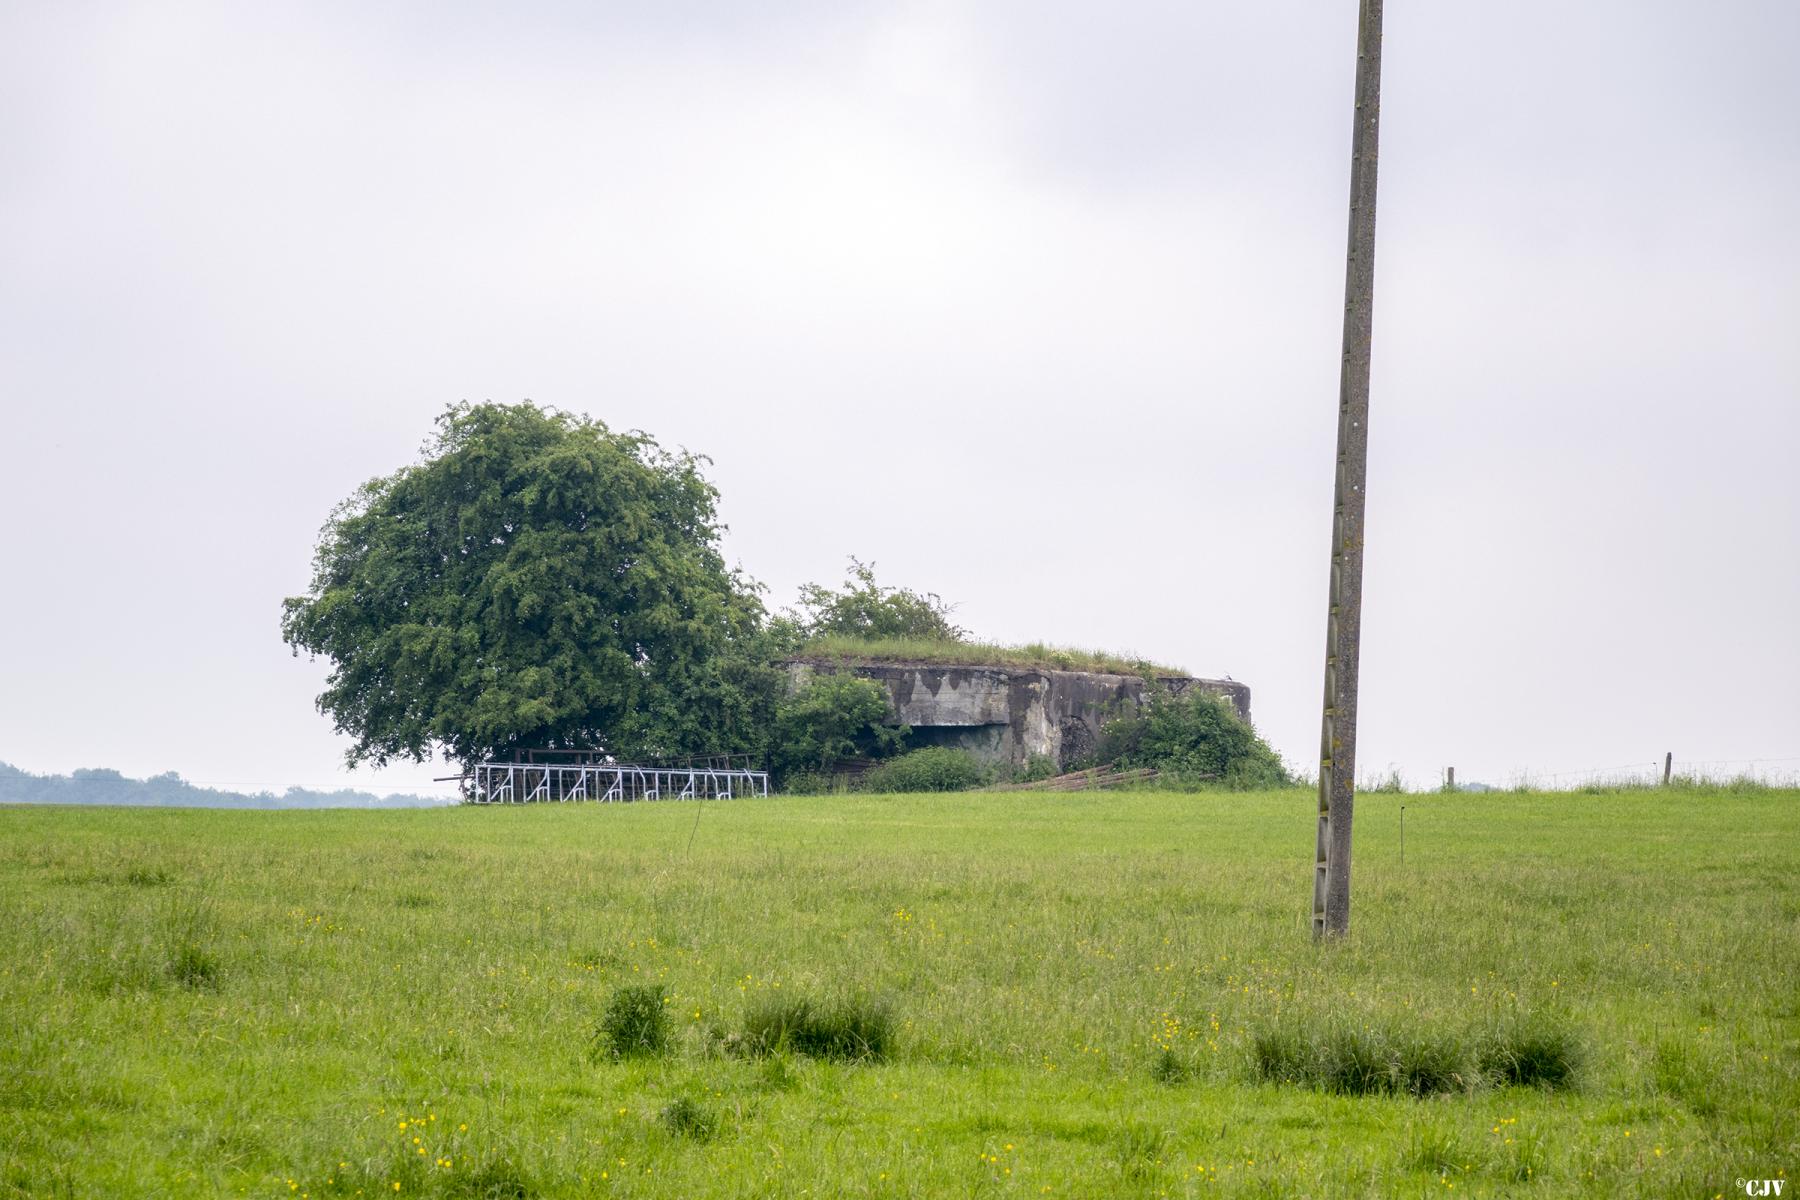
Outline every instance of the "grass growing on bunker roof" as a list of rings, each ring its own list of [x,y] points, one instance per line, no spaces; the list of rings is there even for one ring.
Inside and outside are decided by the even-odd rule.
[[[1073,671],[1131,675],[1150,673],[1158,676],[1188,678],[1188,671],[1133,655],[1040,643],[1002,644],[910,638],[861,639],[834,635],[815,638],[807,642],[796,657],[844,660],[855,663],[912,663],[932,665]]]

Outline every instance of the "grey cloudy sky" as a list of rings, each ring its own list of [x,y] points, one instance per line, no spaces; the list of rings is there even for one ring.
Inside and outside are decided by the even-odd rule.
[[[411,784],[432,768],[344,774],[341,742],[312,707],[325,667],[292,658],[277,636],[279,599],[304,588],[317,527],[358,482],[407,462],[446,403],[533,398],[712,455],[734,557],[786,602],[805,579],[834,579],[853,552],[893,581],[942,592],[980,635],[1123,648],[1251,683],[1261,730],[1304,767],[1316,748],[1355,22],[1352,0],[1239,3],[692,3],[613,5],[14,3],[0,11],[0,365],[10,566],[0,597],[0,758],[40,772],[100,764],[232,784]],[[1362,772],[1494,779],[1639,762],[1800,757],[1800,6],[1791,2],[1389,3],[1387,25],[1361,746]]]

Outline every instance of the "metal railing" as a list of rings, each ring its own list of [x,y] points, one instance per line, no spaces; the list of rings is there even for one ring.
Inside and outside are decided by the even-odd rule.
[[[499,762],[478,764],[464,780],[466,799],[475,804],[600,802],[621,802],[664,799],[730,799],[742,796],[769,796],[769,774],[745,768],[658,767],[629,764]]]

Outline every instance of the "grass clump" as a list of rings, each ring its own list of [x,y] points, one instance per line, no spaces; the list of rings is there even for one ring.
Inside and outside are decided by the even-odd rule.
[[[878,1060],[886,1058],[893,1045],[895,1023],[891,1007],[884,1001],[852,997],[827,1006],[805,997],[772,997],[753,1006],[746,1015],[740,1046],[753,1055],[786,1052],[846,1061]]]
[[[1657,1090],[1687,1106],[1695,1115],[1704,1118],[1714,1116],[1718,1110],[1716,1096],[1720,1090],[1717,1081],[1696,1052],[1683,1042],[1665,1037],[1655,1048],[1651,1077]]]
[[[1316,1044],[1304,1037],[1296,1027],[1284,1025],[1258,1031],[1253,1037],[1250,1048],[1252,1068],[1257,1077],[1271,1083],[1301,1086],[1316,1086],[1320,1080],[1319,1055]]]
[[[1408,1095],[1420,1097],[1468,1091],[1481,1084],[1562,1088],[1572,1086],[1581,1061],[1580,1041],[1571,1029],[1552,1020],[1530,1016],[1474,1036],[1464,1033],[1422,1030],[1395,1023],[1375,1027],[1333,1020],[1317,1031],[1293,1023],[1257,1032],[1251,1043],[1252,1072],[1267,1082],[1310,1087],[1343,1095]]]
[[[193,940],[183,940],[172,949],[167,966],[168,975],[180,986],[194,990],[215,990],[220,984],[222,973],[220,961],[203,945]]]
[[[759,1090],[767,1092],[783,1092],[793,1089],[800,1079],[794,1070],[790,1059],[781,1055],[772,1055],[766,1059],[757,1075],[756,1085]]]
[[[139,865],[131,868],[124,874],[124,881],[131,886],[144,888],[165,887],[176,882],[177,877],[173,871],[163,867],[154,867]]]
[[[665,989],[658,985],[628,985],[615,990],[609,1000],[596,1032],[596,1052],[616,1059],[656,1056],[667,1052],[672,1036],[672,1024],[668,1014]]]
[[[1498,1086],[1540,1087],[1553,1090],[1572,1086],[1582,1064],[1583,1048],[1574,1030],[1560,1022],[1540,1017],[1525,1017],[1491,1030],[1482,1038],[1478,1050],[1479,1068],[1483,1076]]]
[[[373,1159],[356,1164],[339,1163],[335,1169],[318,1170],[313,1178],[330,1190],[322,1193],[337,1196],[432,1196],[455,1200],[530,1200],[543,1192],[543,1186],[505,1154],[492,1154],[471,1160],[463,1154],[454,1155],[454,1170],[433,1156],[418,1155],[408,1139],[383,1159]],[[305,1185],[296,1183],[288,1194],[298,1194]]]
[[[1335,1021],[1318,1033],[1294,1024],[1261,1031],[1252,1040],[1251,1055],[1254,1074],[1267,1081],[1354,1096],[1392,1094],[1427,1096],[1467,1090],[1476,1077],[1465,1042],[1449,1035],[1421,1033],[1396,1027],[1376,1028]]]
[[[196,896],[178,896],[165,906],[162,915],[164,973],[179,986],[198,991],[209,991],[218,989],[223,975],[222,963],[212,948],[217,930],[217,922],[210,897],[203,893]]]
[[[1405,1161],[1414,1169],[1440,1176],[1463,1173],[1472,1166],[1471,1151],[1462,1144],[1453,1128],[1432,1125],[1416,1129],[1410,1135]]]
[[[1544,1172],[1548,1158],[1544,1141],[1537,1134],[1518,1130],[1514,1135],[1510,1161],[1504,1165],[1506,1172],[1515,1182],[1528,1182],[1536,1178]]]
[[[928,747],[906,753],[877,766],[866,775],[862,785],[864,790],[877,794],[964,791],[990,782],[990,774],[975,757],[966,751],[948,747]]]
[[[1427,1035],[1397,1040],[1390,1050],[1396,1090],[1415,1096],[1427,1096],[1468,1090],[1475,1077],[1469,1068],[1469,1056],[1461,1041],[1452,1037]]]
[[[480,1165],[469,1174],[459,1177],[452,1176],[444,1185],[444,1194],[459,1200],[528,1200],[537,1193],[531,1182],[512,1163],[502,1160],[491,1160]]]
[[[1169,1136],[1166,1131],[1138,1124],[1122,1127],[1113,1140],[1113,1148],[1120,1174],[1128,1181],[1141,1182],[1150,1178],[1162,1164],[1169,1148]]]
[[[1193,1075],[1193,1068],[1171,1049],[1163,1048],[1153,1061],[1150,1070],[1152,1078],[1165,1085],[1174,1086],[1187,1082]]]
[[[1325,1090],[1351,1096],[1387,1093],[1399,1090],[1398,1049],[1380,1034],[1368,1029],[1340,1026],[1332,1031],[1323,1043],[1318,1060],[1319,1080]]]
[[[848,774],[835,775],[824,771],[798,770],[789,773],[782,777],[779,787],[780,792],[785,795],[804,796],[816,796],[843,793],[850,790]]]
[[[717,1131],[718,1119],[713,1113],[688,1097],[679,1097],[663,1108],[658,1118],[663,1127],[674,1136],[702,1142],[710,1140]]]

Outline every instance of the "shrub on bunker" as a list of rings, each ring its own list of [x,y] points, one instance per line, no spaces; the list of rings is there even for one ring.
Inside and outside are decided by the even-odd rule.
[[[1104,724],[1092,761],[1128,768],[1151,768],[1172,776],[1216,780],[1236,788],[1280,787],[1290,781],[1279,757],[1238,714],[1228,699],[1198,689],[1176,696],[1159,685],[1148,691],[1141,706]]]
[[[771,769],[779,782],[804,772],[828,777],[835,763],[848,758],[880,758],[896,752],[908,731],[902,726],[890,726],[887,693],[879,684],[847,673],[822,672],[813,675],[795,692],[781,701],[777,711],[774,736],[769,756]]]
[[[876,793],[904,793],[962,791],[989,783],[989,772],[969,752],[949,747],[928,747],[903,754],[873,769],[863,780],[863,790]]]

